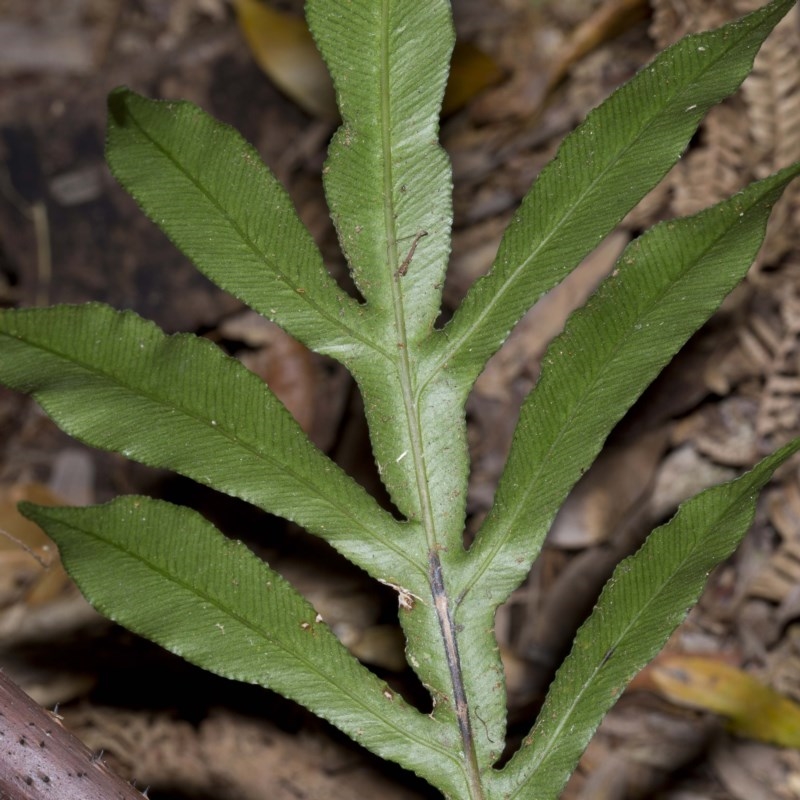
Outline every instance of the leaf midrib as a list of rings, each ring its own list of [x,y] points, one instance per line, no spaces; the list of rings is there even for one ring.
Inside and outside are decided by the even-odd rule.
[[[572,410],[561,425],[557,436],[541,458],[535,477],[526,482],[531,488],[523,494],[513,511],[504,506],[503,518],[505,523],[498,533],[492,533],[494,542],[480,564],[476,565],[471,576],[459,593],[459,600],[463,600],[495,562],[497,555],[512,535],[515,525],[527,504],[527,499],[538,483],[544,469],[560,450],[561,441],[568,431],[575,427],[574,421],[580,414],[595,390],[596,385],[601,382],[609,363],[618,362],[620,353],[629,347],[629,338],[625,336],[618,336],[617,345],[612,349],[608,358],[604,359],[602,364],[596,363],[595,377],[572,405]],[[634,316],[626,327],[626,332],[633,330],[637,324],[641,324],[662,304],[664,297],[679,288],[678,284],[687,278],[727,234],[729,228],[725,227],[722,231],[697,252],[688,266],[672,281],[666,284],[647,306]]]
[[[309,494],[317,496],[337,510],[345,517],[351,519],[356,527],[364,532],[365,542],[372,538],[378,540],[389,550],[395,553],[407,567],[412,567],[426,580],[427,570],[389,537],[379,532],[377,525],[373,528],[366,525],[347,504],[342,505],[336,499],[336,492],[330,498],[319,492],[316,487],[286,464],[270,457],[238,437],[224,425],[210,426],[208,418],[178,404],[171,404],[154,393],[126,382],[113,373],[63,353],[50,346],[37,343],[37,348],[69,363],[77,366],[86,373],[97,376],[107,381],[113,386],[120,387],[134,396],[143,397],[148,401],[169,411],[177,411],[200,424],[209,425],[210,433],[222,435],[231,443],[253,456],[258,460],[263,460],[289,474],[309,491]],[[255,503],[241,492],[235,495],[261,508],[265,507],[259,503]],[[214,482],[197,479],[201,483],[217,488]],[[331,460],[330,466],[337,470],[342,469]],[[0,334],[19,341],[23,341],[6,333]],[[178,334],[179,338],[190,334]],[[335,540],[336,536],[325,537]],[[249,375],[253,374],[242,367]],[[24,340],[25,344],[29,344],[29,340]],[[390,524],[396,524],[392,519]],[[230,494],[229,489],[224,492]]]
[[[410,362],[403,293],[400,277],[398,273],[400,259],[397,250],[398,241],[397,216],[393,195],[393,150],[390,73],[391,65],[390,61],[389,0],[382,0],[381,14],[380,71],[380,123],[383,170],[384,223],[387,234],[390,258],[387,264],[387,283],[391,288],[391,298],[396,336],[397,366],[411,448],[411,455],[420,507],[421,518],[429,553],[437,546],[438,540],[425,458],[419,411],[414,389],[414,373]]]
[[[386,279],[390,288],[397,347],[397,364],[411,452],[410,462],[414,471],[421,519],[431,560],[439,563],[438,553],[440,546],[426,461],[419,402],[420,394],[415,389],[415,375],[410,361],[403,295],[399,265],[397,218],[393,193],[393,132],[391,106],[389,0],[382,0],[380,11],[380,110],[380,127],[383,162],[383,181],[384,219],[389,255]],[[468,707],[458,708],[457,698],[464,698],[463,667],[458,653],[457,634],[447,595],[437,596],[432,573],[429,569],[427,577],[430,592],[439,626],[451,681],[454,709],[459,719],[458,730],[463,750],[458,765],[467,784],[469,796],[473,800],[483,800],[485,795]]]
[[[594,686],[596,677],[609,661],[601,659],[600,663],[592,670],[591,674],[574,693],[569,694],[574,698],[567,706],[558,724],[551,735],[548,742],[538,754],[534,749],[526,763],[519,763],[517,774],[527,774],[522,780],[516,780],[517,789],[508,796],[508,800],[513,800],[526,788],[525,784],[541,767],[548,757],[567,736],[562,735],[577,707],[586,693]],[[690,548],[674,569],[661,579],[659,588],[647,603],[640,607],[630,621],[613,641],[602,649],[615,652],[623,640],[651,607],[659,607],[658,600],[665,592],[676,575],[685,569],[687,564],[694,558],[698,550],[708,544],[700,537],[695,536]],[[717,530],[722,522],[733,513],[729,504],[724,511],[716,515],[712,524],[707,524],[705,529],[711,529],[713,523]],[[508,766],[513,770],[513,759]],[[663,533],[665,526],[658,530]]]
[[[474,314],[473,320],[455,340],[447,336],[447,327],[438,330],[438,334],[443,345],[423,381],[418,385],[417,398],[423,394],[431,382],[448,362],[458,357],[465,343],[482,325],[490,313],[503,298],[511,291],[513,282],[536,259],[539,254],[562,229],[566,227],[578,208],[583,208],[586,196],[593,192],[606,176],[647,134],[663,114],[666,107],[674,105],[678,99],[687,93],[688,89],[674,92],[667,102],[650,117],[645,124],[641,126],[638,135],[619,151],[617,157],[606,166],[567,209],[558,222],[527,257],[521,262],[503,282],[496,291]],[[468,376],[463,382],[471,384],[484,365],[476,363],[464,373]],[[699,71],[698,75],[705,74],[721,60],[727,57],[733,48],[732,44],[714,61]],[[462,304],[467,301],[479,284],[475,282]],[[455,317],[450,324],[458,323]],[[734,44],[738,44],[741,35]],[[491,272],[484,277],[491,277]],[[592,249],[601,243],[597,242]]]
[[[182,174],[187,181],[193,185],[220,214],[229,226],[234,231],[256,259],[264,262],[269,268],[275,278],[284,282],[295,294],[329,324],[377,355],[390,362],[392,360],[389,352],[385,351],[376,340],[368,338],[359,333],[358,328],[347,324],[314,301],[313,297],[305,287],[301,287],[290,279],[268,256],[246,232],[238,222],[206,187],[189,172],[175,156],[152,135],[147,130],[136,117],[133,109],[128,105],[128,114],[142,136],[150,142],[157,151]],[[349,304],[348,314],[358,307],[358,303],[337,287],[339,299]],[[337,349],[331,347],[330,354],[334,355]],[[346,356],[342,356],[343,360],[347,361]]]
[[[283,637],[272,639],[255,624],[224,603],[222,599],[196,588],[193,584],[179,578],[152,561],[114,541],[109,540],[92,531],[81,528],[83,534],[108,547],[114,548],[120,553],[152,570],[163,579],[175,585],[200,601],[206,601],[221,613],[237,622],[247,630],[252,632],[271,649],[276,649],[289,655],[312,672],[316,674],[352,701],[353,705],[360,708],[366,716],[378,718],[385,725],[395,732],[397,738],[409,740],[416,745],[421,745],[442,755],[458,766],[461,766],[448,750],[438,745],[434,737],[423,743],[408,735],[407,729],[400,726],[391,715],[376,713],[376,709],[363,702],[361,693],[353,691],[346,683],[340,684],[335,680],[336,674],[331,676],[320,670],[319,666],[303,657],[303,653],[289,647],[282,641]],[[301,599],[308,603],[297,590],[291,587]],[[426,724],[421,714],[418,723]],[[281,580],[285,580],[276,571],[275,575]],[[415,711],[412,707],[408,706],[409,711]],[[267,688],[272,688],[267,684],[262,684]],[[331,631],[331,637],[336,638]]]

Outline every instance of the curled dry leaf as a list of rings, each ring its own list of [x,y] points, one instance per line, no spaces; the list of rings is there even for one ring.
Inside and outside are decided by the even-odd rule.
[[[43,485],[33,483],[0,488],[0,527],[4,535],[0,536],[0,607],[7,608],[17,603],[39,606],[48,603],[65,591],[72,584],[60,563],[55,545],[44,533],[39,526],[22,516],[17,509],[17,504],[23,500],[48,505],[57,505],[64,501]]]
[[[0,611],[0,645],[10,653],[17,647],[36,642],[52,642],[54,638],[89,624],[106,624],[82,596],[63,568],[56,545],[39,527],[20,514],[16,504],[25,501],[51,506],[62,505],[68,498],[49,487],[36,483],[0,486]],[[69,678],[53,690],[53,702],[61,702],[73,696],[82,684]],[[54,475],[63,487],[68,485],[61,479],[62,468],[77,463],[70,457],[64,460],[62,452],[54,458]],[[33,691],[21,673],[13,676],[29,691]],[[35,698],[41,702],[45,696],[38,691]],[[75,500],[81,492],[67,496]],[[67,449],[67,455],[75,453]],[[6,669],[10,662],[4,661]]]

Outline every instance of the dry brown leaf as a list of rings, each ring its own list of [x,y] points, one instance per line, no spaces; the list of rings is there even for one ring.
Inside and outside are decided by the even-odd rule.
[[[777,448],[800,434],[800,298],[797,287],[788,284],[782,293],[780,299],[780,338],[772,342],[770,357],[765,364],[766,377],[756,423],[756,431],[764,440],[769,449]]]
[[[58,505],[64,501],[42,484],[25,484],[0,488],[0,528],[4,534],[0,538],[0,607],[8,607],[17,603],[39,606],[51,602],[65,592],[71,583],[59,560],[56,547],[40,528],[22,515],[16,507],[19,502],[26,501],[44,505]]]
[[[767,511],[770,521],[782,538],[782,542],[768,560],[755,573],[745,588],[748,595],[783,604],[795,596],[800,585],[800,487],[794,479],[772,490],[768,496]]]
[[[566,76],[573,65],[595,49],[647,17],[649,8],[647,0],[610,0],[601,4],[598,8],[573,30],[558,52],[548,71],[547,93],[552,92]]]
[[[730,396],[717,403],[707,404],[694,413],[678,422],[673,429],[673,440],[676,445],[691,441],[699,453],[721,465],[735,467],[751,467],[759,457],[760,449],[755,427],[758,404],[757,399],[739,396]]]
[[[678,771],[701,758],[711,738],[720,731],[717,720],[709,716],[705,717],[668,705],[654,695],[627,694],[604,720],[581,760],[578,771],[564,793],[563,800],[595,800],[599,797],[617,800],[626,800],[663,797],[662,790],[671,784],[670,778]]]
[[[770,521],[786,542],[800,537],[800,487],[794,480],[769,495],[769,511]]]
[[[399,672],[406,668],[404,651],[405,641],[398,625],[380,624],[381,604],[371,585],[360,573],[338,572],[328,563],[314,565],[307,560],[299,561],[288,557],[283,559],[270,559],[270,565],[282,574],[314,607],[339,640],[358,658],[364,662]]]
[[[752,140],[749,134],[749,126],[742,122],[743,111],[741,102],[731,102],[715,107],[706,117],[703,124],[702,146],[691,150],[676,166],[670,174],[673,190],[671,209],[674,216],[687,216],[693,214],[730,196],[743,188],[752,177],[746,165],[751,163]]]
[[[800,158],[800,37],[797,30],[798,14],[796,8],[780,22],[759,52],[755,60],[754,68],[743,85],[743,95],[747,103],[751,134],[756,146],[750,157],[758,156],[765,162],[763,172],[765,174],[788,165]]]
[[[499,400],[507,400],[512,393],[511,385],[523,372],[530,382],[538,376],[540,359],[550,341],[562,331],[568,317],[575,309],[581,307],[603,279],[610,273],[618,257],[630,239],[625,232],[617,231],[608,236],[588,257],[559,284],[549,292],[523,317],[499,351],[490,359],[475,385],[475,391],[479,394]]]
[[[596,461],[575,487],[559,511],[548,535],[548,543],[552,546],[567,548],[581,548],[606,542],[631,513],[632,508],[643,499],[653,480],[667,443],[667,432],[663,428],[640,436],[622,446],[612,446],[605,448]]]
[[[691,444],[687,443],[670,452],[663,460],[657,470],[649,503],[654,519],[664,519],[671,515],[680,504],[703,490],[734,479],[737,474],[736,470],[718,465],[701,455]]]
[[[648,206],[641,205],[631,218],[640,228],[669,216],[689,214],[726,197],[753,179],[760,178],[800,158],[800,9],[795,8],[780,23],[761,49],[756,59],[754,70],[744,83],[741,92],[713,109],[702,123],[697,139],[686,156],[668,175],[656,197],[648,198]],[[668,46],[684,35],[712,28],[764,5],[758,0],[651,0],[654,18],[649,31],[660,49]],[[792,186],[777,203],[769,223],[768,236],[750,276],[755,282],[769,277],[769,269],[797,251],[800,244],[800,189]]]
[[[19,513],[17,503],[27,501],[45,505],[61,505],[65,500],[46,486],[34,483],[0,487],[0,527],[5,535],[0,538],[0,646],[12,649],[18,645],[46,641],[97,622],[101,619],[81,595],[64,570],[55,545],[40,529]],[[66,694],[58,699],[72,697],[71,689],[65,689]]]
[[[251,311],[245,311],[223,321],[218,328],[218,336],[246,344],[251,349],[240,351],[239,356],[242,363],[261,378],[292,414],[306,433],[310,432],[314,423],[314,404],[316,376],[312,354],[309,350],[275,324]]]
[[[650,35],[655,41],[659,49],[663,49],[688,34],[717,27],[733,19],[737,15],[732,0],[716,0],[712,2],[705,0],[649,0],[654,14],[650,29]]]

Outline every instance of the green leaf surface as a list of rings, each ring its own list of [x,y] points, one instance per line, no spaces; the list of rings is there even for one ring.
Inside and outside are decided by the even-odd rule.
[[[418,524],[429,559],[429,583],[422,601],[401,616],[410,664],[435,699],[434,718],[459,729],[471,797],[480,797],[479,772],[498,758],[505,730],[505,698],[499,661],[491,636],[491,619],[476,616],[486,624],[462,629],[454,618],[448,568],[464,557],[463,540],[468,463],[463,405],[467,385],[456,386],[447,375],[438,376],[421,391],[419,376],[426,364],[420,355],[435,330],[449,250],[452,212],[450,167],[438,140],[439,113],[454,36],[446,0],[359,0],[336,4],[315,0],[307,4],[309,24],[334,80],[343,121],[331,145],[324,175],[326,194],[341,244],[365,301],[369,324],[380,329],[384,350],[395,352],[391,367],[361,360],[354,370],[363,397],[374,453],[384,483],[401,514]],[[468,709],[466,695],[482,698],[480,709]]]
[[[593,732],[633,676],[654,657],[700,596],[710,571],[733,552],[752,522],[758,495],[777,468],[800,449],[799,439],[760,462],[752,471],[727,484],[709,489],[682,505],[673,520],[653,532],[643,547],[633,556],[621,561],[602,593],[590,618],[579,630],[571,652],[556,676],[534,728],[501,774],[502,796],[507,799],[529,797],[534,789],[537,800],[557,799]]]
[[[321,256],[283,188],[261,160],[259,154],[233,129],[215,120],[189,102],[152,101],[121,87],[110,94],[106,157],[113,174],[152,219],[206,276],[314,349],[342,360],[364,350],[376,350],[377,340],[364,335],[364,322],[357,303],[339,288],[325,268]]]
[[[449,4],[444,0],[356,0],[342,5],[311,0],[306,9],[309,25],[332,75],[343,122],[330,147],[324,176],[326,193],[341,244],[371,316],[382,318],[388,336],[400,334],[409,349],[429,334],[440,309],[441,293],[450,247],[450,228],[452,215],[450,163],[438,141],[439,116],[454,40]]]
[[[189,334],[165,335],[156,325],[130,312],[119,312],[99,304],[0,312],[0,341],[5,355],[0,363],[0,381],[13,388],[33,394],[50,416],[69,434],[93,446],[115,451],[148,465],[170,469],[295,522],[326,539],[350,559],[380,578],[409,584],[412,591],[425,585],[426,565],[424,553],[414,569],[413,548],[409,545],[410,526],[401,526],[335,464],[312,445],[295,420],[259,378],[208,341]]]
[[[326,194],[339,239],[358,288],[366,300],[365,313],[391,363],[362,360],[353,367],[364,401],[375,459],[393,502],[405,517],[422,522],[429,547],[459,544],[463,525],[463,501],[452,513],[452,497],[464,497],[468,469],[463,418],[453,410],[452,393],[438,385],[436,402],[425,402],[417,392],[418,350],[431,334],[440,309],[442,289],[449,255],[452,214],[452,180],[448,159],[438,140],[439,116],[454,38],[447,0],[357,0],[340,4],[311,0],[306,8],[309,25],[332,75],[343,122],[333,139],[323,175]]]
[[[473,545],[462,594],[475,591],[479,602],[502,602],[526,575],[565,496],[593,460],[613,426],[700,325],[708,319],[728,292],[743,278],[761,246],[771,208],[787,184],[800,173],[800,164],[795,165],[752,185],[729,200],[689,218],[661,223],[630,244],[621,256],[612,275],[586,305],[570,318],[564,332],[552,342],[543,359],[540,380],[523,405],[511,450],[492,508]]]
[[[416,710],[351,656],[304,598],[289,583],[250,552],[242,543],[227,539],[197,512],[145,497],[128,496],[105,505],[86,508],[57,508],[24,504],[23,513],[47,531],[57,543],[65,565],[89,601],[105,615],[194,664],[224,677],[268,687],[302,704],[378,754],[403,763],[427,779],[458,793],[460,789],[459,764],[448,744],[448,732]]]
[[[544,168],[507,229],[491,272],[476,282],[443,333],[443,340],[430,345],[438,354],[433,370],[444,368],[474,380],[523,314],[547,291],[563,279],[676,163],[707,110],[738,87],[750,70],[758,48],[780,18],[794,5],[794,0],[776,0],[751,15],[711,32],[686,37],[664,52],[601,105],[563,142],[554,160]]]

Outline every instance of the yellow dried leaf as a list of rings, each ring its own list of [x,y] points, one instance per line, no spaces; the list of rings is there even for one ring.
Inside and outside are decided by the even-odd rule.
[[[259,66],[282,91],[308,113],[324,119],[337,120],[338,114],[333,87],[328,72],[304,20],[291,14],[278,11],[257,0],[233,0],[241,30]],[[475,95],[501,78],[503,72],[493,59],[471,44],[457,42],[443,105],[443,113],[448,114],[463,106]]]
[[[761,683],[748,673],[715,658],[679,655],[669,655],[661,658],[648,669],[651,685],[673,703],[714,712],[728,718],[728,729],[736,735],[787,747],[800,747],[800,705]]]
[[[234,4],[239,24],[247,42],[259,66],[282,91],[308,113],[321,118],[336,120],[338,115],[334,92],[329,74],[304,20],[296,16],[275,10],[257,0],[235,0]]]

